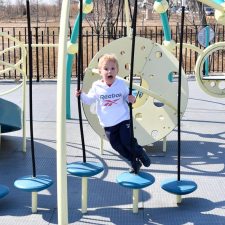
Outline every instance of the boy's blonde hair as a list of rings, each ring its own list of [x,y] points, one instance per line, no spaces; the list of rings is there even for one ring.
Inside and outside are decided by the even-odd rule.
[[[101,56],[98,63],[98,69],[101,69],[102,65],[105,61],[110,61],[116,64],[117,69],[119,70],[119,66],[118,61],[115,55],[113,54],[105,54]]]

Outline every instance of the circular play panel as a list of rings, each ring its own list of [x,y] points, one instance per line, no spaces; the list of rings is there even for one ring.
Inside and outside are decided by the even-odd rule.
[[[140,145],[147,145],[162,139],[170,133],[177,125],[177,79],[179,63],[175,56],[164,47],[148,39],[140,37],[136,37],[134,67],[133,88],[135,89],[136,101],[133,105],[133,110],[134,132],[135,136],[138,140]],[[91,61],[85,73],[82,90],[87,93],[91,87],[94,81],[99,80],[100,76],[98,72],[98,62],[100,57],[104,54],[108,53],[116,55],[119,65],[119,76],[129,85],[130,64],[131,52],[132,38],[128,37],[124,37],[110,43],[98,52]],[[98,121],[94,106],[83,105],[84,111],[87,119],[92,127],[99,136],[106,139],[105,133]],[[185,112],[188,98],[188,83],[184,71],[182,69],[182,91],[181,116]]]

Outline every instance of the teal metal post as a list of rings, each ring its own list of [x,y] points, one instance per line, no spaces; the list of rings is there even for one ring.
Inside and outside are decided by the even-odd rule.
[[[171,33],[169,24],[168,19],[167,13],[165,12],[161,13],[160,14],[160,18],[163,26],[164,36],[165,40],[167,41],[171,41]],[[162,2],[162,0],[155,0],[158,2]]]
[[[168,20],[167,12],[162,12],[164,13],[160,13],[160,17],[163,27],[164,37],[165,41],[171,41],[171,31],[170,26]],[[173,80],[173,72],[171,72],[168,76],[168,79],[171,83]],[[161,2],[163,0],[156,0],[157,2]]]
[[[168,21],[168,17],[166,12],[162,13],[161,12],[160,16],[163,27],[164,35],[164,39],[167,41],[171,41],[171,34],[170,27]]]
[[[71,78],[73,62],[74,58],[74,54],[69,54],[68,52],[67,57],[67,65],[66,82],[66,117],[67,119],[71,119],[71,113],[70,98],[70,94]],[[71,36],[70,42],[73,44],[76,44],[78,38],[79,30],[79,20],[80,16],[82,16],[82,19],[84,19],[86,15],[86,13],[84,13],[81,15],[79,13],[74,24],[73,30]],[[84,4],[91,4],[92,2],[92,0],[85,0]]]
[[[223,0],[214,0],[214,2],[220,5],[224,3],[225,1]]]

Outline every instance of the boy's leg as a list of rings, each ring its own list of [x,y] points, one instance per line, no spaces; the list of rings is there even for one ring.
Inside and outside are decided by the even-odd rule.
[[[131,162],[131,168],[129,170],[130,173],[138,173],[139,172],[142,165],[141,161],[138,159],[137,161],[135,158],[135,160]]]
[[[132,150],[130,138],[131,136],[130,129],[130,125],[129,121],[125,121],[119,124],[119,133],[120,139],[124,149],[126,149],[127,154],[130,156],[131,160],[131,168],[129,170],[130,173],[138,173],[142,165],[142,164],[139,159],[138,160],[135,153],[136,152]]]
[[[117,151],[118,153],[129,161],[132,161],[132,157],[131,156],[124,146],[122,145],[119,133],[119,125],[116,125],[112,127],[104,127],[105,133],[113,149]]]
[[[140,153],[138,157],[145,167],[149,167],[151,163],[151,161],[144,149],[143,150],[142,146],[139,145],[135,137],[134,139],[134,148],[137,149],[138,152]]]
[[[106,135],[113,149],[117,151],[118,153],[129,161],[130,161],[131,165],[131,167],[129,170],[130,173],[138,173],[142,165],[140,161],[138,159],[137,163],[134,157],[133,159],[133,157],[122,144],[121,141],[119,133],[119,125],[115,125],[117,126],[109,127],[104,128],[105,130]]]
[[[120,126],[120,138],[124,147],[128,150],[132,158],[139,158],[145,167],[149,167],[151,163],[151,162],[147,154],[142,147],[138,144],[136,139],[134,137],[133,141],[133,145],[131,148],[131,140],[130,125],[130,121],[128,120],[123,122],[122,122]]]

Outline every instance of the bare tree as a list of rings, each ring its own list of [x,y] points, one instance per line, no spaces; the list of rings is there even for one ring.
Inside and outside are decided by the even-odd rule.
[[[0,16],[3,17],[4,17],[5,12],[4,14],[5,10],[5,0],[0,0],[0,9],[1,7]]]
[[[104,0],[100,0],[98,1],[93,1],[93,8],[92,12],[86,15],[86,19],[90,26],[93,27],[95,33],[99,34],[101,31],[102,27],[106,20],[105,14],[105,10],[104,7],[102,7],[104,4]]]
[[[90,26],[94,28],[94,31],[99,35],[101,31],[104,24],[105,26],[106,24],[107,28],[108,35],[112,36],[114,27],[118,21],[121,11],[122,11],[121,2],[124,2],[120,0],[95,0],[93,1],[94,7],[92,13],[88,14],[86,17],[86,19]]]
[[[200,22],[201,20],[201,25],[204,26],[208,25],[207,24],[207,23],[204,7],[202,6],[204,6],[201,2],[197,1],[198,8],[199,18]]]
[[[56,4],[58,8],[59,13],[61,10],[62,0],[55,0]]]
[[[0,5],[1,7],[5,6],[5,0],[0,0]]]
[[[6,12],[4,12],[6,16],[5,18],[11,18],[15,12],[16,11],[12,9],[16,7],[13,7],[12,2],[11,4],[11,0],[8,1],[6,1],[5,4],[5,9],[4,7],[5,11]]]
[[[25,1],[21,0],[16,0],[17,14],[19,16],[24,16],[22,15],[26,14],[26,8],[23,2]]]
[[[192,22],[195,26],[196,22],[197,21],[199,21],[202,26],[206,26],[207,25],[207,21],[204,9],[204,4],[202,3],[197,0],[190,0],[188,1],[187,2],[187,7],[192,15]],[[195,19],[196,16],[199,19],[197,20]]]

